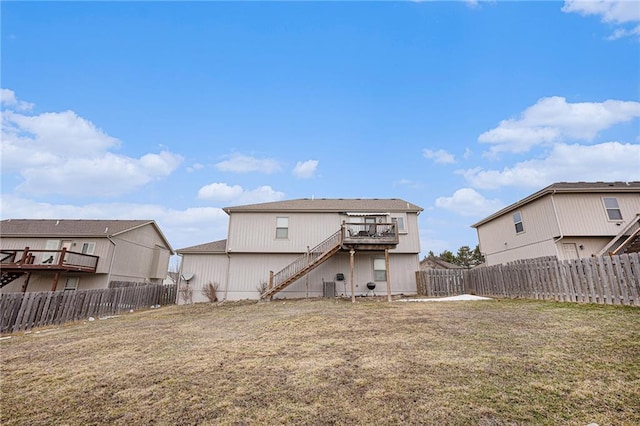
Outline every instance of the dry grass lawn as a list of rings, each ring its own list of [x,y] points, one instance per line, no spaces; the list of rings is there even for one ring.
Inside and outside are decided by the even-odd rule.
[[[332,424],[393,425],[400,424],[507,425],[518,424],[585,425],[593,421],[602,425],[640,425],[640,309],[633,308],[526,301],[506,301],[417,303],[385,302],[371,299],[354,304],[341,300],[308,300],[173,306],[12,336],[0,342],[1,368],[0,423],[4,425],[64,425],[293,424]]]

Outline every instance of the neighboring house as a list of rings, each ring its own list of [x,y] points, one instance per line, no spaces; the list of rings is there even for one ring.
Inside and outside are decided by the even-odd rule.
[[[422,270],[445,269],[464,269],[463,267],[452,263],[447,262],[438,257],[432,256],[427,256],[420,261],[419,269]]]
[[[564,183],[553,184],[511,205],[472,225],[477,231],[480,248],[489,266],[522,259],[550,256],[556,256],[561,260],[627,252],[639,250],[640,182],[588,182]]]
[[[112,281],[162,283],[167,274],[169,258],[174,253],[172,248],[155,222],[150,220],[24,220],[9,219],[0,221],[1,249],[1,272],[0,293],[27,291],[47,291],[107,288]]]
[[[308,296],[387,294],[387,278],[392,294],[416,294],[415,272],[419,267],[420,242],[417,216],[424,209],[400,199],[298,199],[292,200],[224,208],[229,217],[228,239],[176,250],[182,256],[181,273],[182,284],[188,283],[193,290],[193,301],[207,301],[201,290],[209,282],[218,286],[218,298],[224,300],[259,299],[263,289],[262,298],[298,298]],[[371,290],[366,286],[370,283],[375,283],[375,289]]]

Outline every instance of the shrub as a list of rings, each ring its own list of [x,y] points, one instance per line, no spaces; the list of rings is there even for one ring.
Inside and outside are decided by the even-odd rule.
[[[219,286],[218,283],[214,283],[210,282],[203,287],[201,291],[204,296],[212,303],[218,301],[217,292]]]
[[[257,291],[262,295],[263,294],[267,291],[268,287],[268,283],[265,281],[261,281],[257,287]]]
[[[193,303],[192,296],[193,298],[193,288],[187,283],[180,286],[178,291],[179,291],[180,296],[185,303]]]

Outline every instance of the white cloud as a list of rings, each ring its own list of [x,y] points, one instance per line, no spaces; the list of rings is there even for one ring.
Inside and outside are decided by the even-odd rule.
[[[297,163],[292,172],[296,177],[305,179],[306,178],[312,178],[314,175],[317,168],[319,162],[316,160],[309,160],[302,162],[297,162]]]
[[[237,185],[230,186],[225,183],[212,183],[202,187],[198,192],[198,198],[203,200],[218,201],[222,201],[227,202],[238,198],[243,193],[243,189],[241,186]]]
[[[442,149],[435,151],[428,149],[423,149],[423,156],[428,159],[431,159],[440,164],[452,164],[456,162],[455,158],[453,155]]]
[[[464,175],[470,185],[477,188],[493,189],[507,186],[540,188],[559,181],[633,181],[640,180],[640,145],[627,143],[613,142],[608,142],[590,146],[575,144],[556,144],[546,158],[529,160],[518,163],[511,167],[506,167],[502,170],[486,170],[479,168],[466,170],[459,172]]]
[[[261,186],[252,190],[246,190],[238,185],[229,186],[227,183],[212,183],[201,188],[198,192],[198,198],[203,200],[212,201],[224,202],[230,205],[240,205],[276,201],[282,200],[285,195],[283,192],[275,191],[269,186]]]
[[[463,188],[455,191],[451,197],[441,197],[437,198],[435,203],[437,207],[449,210],[463,216],[478,217],[490,214],[502,208],[505,205],[498,199],[489,200],[473,189],[469,188]]]
[[[637,0],[565,0],[562,11],[566,13],[577,13],[583,15],[600,15],[603,22],[614,23],[620,23],[640,21],[640,9]]]
[[[409,179],[403,179],[405,178],[398,180],[393,182],[394,186],[402,186],[413,189],[420,189],[424,187],[423,183],[414,181]]]
[[[114,196],[122,194],[143,186],[150,182],[167,176],[177,167],[181,160],[180,156],[165,151],[158,154],[147,154],[138,159],[107,153],[101,157],[89,158],[73,158],[54,164],[26,168],[21,171],[24,181],[17,186],[17,190],[30,194],[58,194],[72,196],[89,195]]]
[[[619,123],[631,120],[640,116],[640,103],[632,101],[609,100],[599,103],[568,103],[565,98],[556,96],[541,99],[534,105],[526,109],[518,119],[510,119],[501,121],[498,127],[483,133],[479,136],[478,141],[482,143],[493,144],[488,155],[493,155],[503,152],[521,153],[529,151],[533,146],[540,145],[548,146],[558,142],[565,142],[569,140],[592,140],[599,132]]]
[[[619,26],[608,39],[613,40],[629,36],[636,36],[640,35],[640,26],[635,26],[632,28],[625,28],[622,25],[640,21],[640,7],[637,0],[593,0],[589,1],[579,0],[565,0],[562,11],[566,13],[577,13],[583,16],[594,15],[600,16],[602,22]]]
[[[4,108],[13,109],[20,111],[24,111],[31,110],[34,106],[34,104],[29,102],[19,101],[15,95],[15,92],[11,90],[2,88],[0,91],[0,103]]]
[[[203,164],[199,163],[195,163],[191,166],[187,167],[187,171],[190,172],[194,172],[203,169],[205,166]]]
[[[239,205],[259,203],[278,201],[284,199],[285,195],[283,192],[276,191],[269,186],[261,186],[255,189],[243,192],[243,193],[234,204]]]
[[[258,172],[269,174],[280,171],[282,168],[278,161],[271,159],[260,159],[250,156],[235,153],[228,156],[228,159],[220,162],[215,165],[218,170],[223,171],[239,173]]]
[[[72,111],[50,112],[34,115],[27,115],[3,108],[2,115],[2,138],[0,142],[2,153],[1,161],[3,174],[16,173],[23,179],[16,189],[28,194],[60,194],[74,196],[99,194],[107,197],[130,192],[152,181],[166,177],[174,171],[182,161],[182,157],[165,150],[158,154],[150,153],[134,158],[109,152],[121,145],[119,140],[110,136],[90,122]],[[3,88],[3,105],[16,99],[14,93]]]
[[[614,31],[609,37],[606,38],[609,40],[615,40],[626,37],[639,36],[640,36],[640,25],[629,29],[623,28],[619,28]]]
[[[55,204],[38,202],[11,195],[3,195],[0,201],[2,219],[12,218],[17,219],[124,219],[155,220],[174,249],[186,247],[226,238],[228,223],[228,216],[222,209],[213,207],[194,207],[181,210],[177,210],[153,204],[117,203],[99,203],[83,205]]]

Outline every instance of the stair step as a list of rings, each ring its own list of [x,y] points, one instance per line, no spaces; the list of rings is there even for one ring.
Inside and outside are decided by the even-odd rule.
[[[0,288],[2,288],[15,280],[25,274],[25,272],[3,272],[0,278]]]

